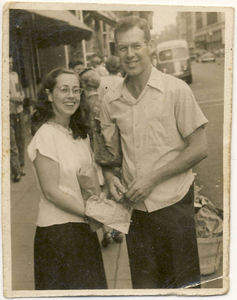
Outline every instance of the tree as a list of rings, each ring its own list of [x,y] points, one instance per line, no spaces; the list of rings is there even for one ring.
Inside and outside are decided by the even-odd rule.
[[[166,42],[166,41],[178,39],[178,29],[176,25],[172,24],[165,26],[165,29],[161,31],[161,32],[156,39],[156,42],[159,43]]]

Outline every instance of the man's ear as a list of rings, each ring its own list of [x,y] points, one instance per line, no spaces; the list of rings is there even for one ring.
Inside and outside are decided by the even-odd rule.
[[[149,43],[148,44],[148,49],[150,56],[155,50],[155,43],[154,39],[150,39]]]

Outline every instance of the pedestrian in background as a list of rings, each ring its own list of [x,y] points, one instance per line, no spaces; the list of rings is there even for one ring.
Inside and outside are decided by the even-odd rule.
[[[83,96],[86,98],[84,99],[90,111],[89,118],[98,117],[99,115],[101,103],[101,99],[99,95],[99,88],[101,81],[101,79],[97,72],[95,72],[95,70],[91,68],[86,68],[80,75],[80,80],[82,84],[83,90]]]
[[[10,88],[9,92],[10,96],[10,160],[12,180],[14,182],[18,182],[21,180],[21,176],[24,176],[23,167],[25,163],[25,153],[24,155],[25,147],[25,129],[24,120],[23,103],[25,96],[17,73],[13,71],[13,59],[10,55],[9,60],[9,67],[10,75],[9,73],[10,81],[9,88]]]
[[[104,66],[102,65],[102,61],[100,57],[96,54],[94,54],[91,59],[91,66],[100,77],[107,76],[108,76],[108,72]]]
[[[85,205],[77,177],[77,173],[81,167],[92,163],[91,149],[88,134],[88,113],[80,106],[80,95],[82,91],[78,78],[73,71],[56,68],[47,75],[39,93],[36,111],[32,117],[32,132],[34,136],[28,148],[28,154],[34,168],[40,193],[40,200],[34,246],[35,290],[70,289],[106,289],[107,285],[100,246],[96,232],[91,232],[89,224],[85,214]]]
[[[81,72],[85,69],[83,61],[78,60],[76,61],[70,61],[68,65],[68,68],[74,71],[76,75],[77,74],[79,76]]]
[[[112,56],[105,62],[106,68],[109,74],[108,76],[101,77],[101,81],[99,89],[100,98],[103,99],[103,98],[108,91],[112,88],[116,87],[117,85],[123,81],[123,79],[120,73],[121,67],[121,65],[119,57],[115,56]]]
[[[145,20],[131,15],[120,20],[115,27],[115,39],[119,56],[122,64],[127,74],[123,82],[106,94],[102,102],[100,118],[102,131],[105,136],[108,128],[118,126],[120,132],[123,157],[121,183],[110,168],[104,169],[105,178],[107,182],[111,193],[116,201],[126,200],[134,207],[129,232],[126,236],[133,288],[137,289],[178,288],[198,287],[200,283],[200,273],[196,234],[193,185],[194,177],[191,168],[207,156],[207,145],[204,127],[207,121],[196,101],[191,90],[185,82],[170,75],[162,73],[152,66],[150,57],[154,50],[154,42],[151,38],[149,26]]]
[[[103,99],[107,92],[111,89],[112,89],[122,82],[123,82],[123,78],[122,78],[120,73],[121,67],[120,58],[116,56],[112,56],[106,60],[105,65],[109,74],[110,75],[101,77],[101,80],[99,90],[99,95],[101,100]],[[102,245],[105,247],[114,241],[121,243],[123,242],[123,234],[120,232],[114,229],[111,231],[106,227],[104,225],[103,230],[103,236]],[[115,168],[114,170],[115,174],[120,177],[121,175],[121,169],[119,168]]]
[[[80,79],[82,83],[83,89],[83,95],[85,98],[85,102],[89,108],[90,112],[90,116],[89,117],[91,129],[90,134],[91,144],[93,149],[93,118],[99,118],[101,103],[102,98],[99,91],[100,89],[100,85],[103,79],[108,77],[99,77],[98,73],[93,69],[87,67],[80,75]],[[111,233],[106,226],[102,227],[103,232],[103,236],[102,245],[105,247],[114,241],[121,243],[123,240],[123,234],[116,230],[113,230]],[[104,175],[103,177],[102,171],[99,165],[95,164],[97,171],[100,185],[102,189],[107,195],[109,198],[107,187],[105,184]],[[117,64],[118,61],[116,59],[116,67],[118,67]],[[116,83],[117,77],[114,81],[114,85]],[[103,87],[101,92],[105,93]],[[114,59],[112,59],[113,63],[114,66]],[[110,83],[111,85],[111,80]]]

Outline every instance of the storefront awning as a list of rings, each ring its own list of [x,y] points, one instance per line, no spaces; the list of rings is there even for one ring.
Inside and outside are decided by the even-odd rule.
[[[78,20],[73,14],[68,11],[36,10],[10,10],[10,17],[11,29],[20,30],[26,30],[28,34],[30,34],[38,46],[43,48],[51,46],[57,46],[61,44],[68,44],[75,43],[79,42],[84,39],[89,40],[93,31],[87,26]]]

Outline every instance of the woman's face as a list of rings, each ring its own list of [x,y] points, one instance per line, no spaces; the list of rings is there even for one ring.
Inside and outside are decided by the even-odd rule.
[[[56,79],[57,82],[52,93],[49,94],[49,100],[53,102],[52,103],[53,110],[56,116],[63,117],[67,117],[73,115],[78,108],[80,104],[80,97],[81,91],[77,77],[73,74],[60,74]]]

